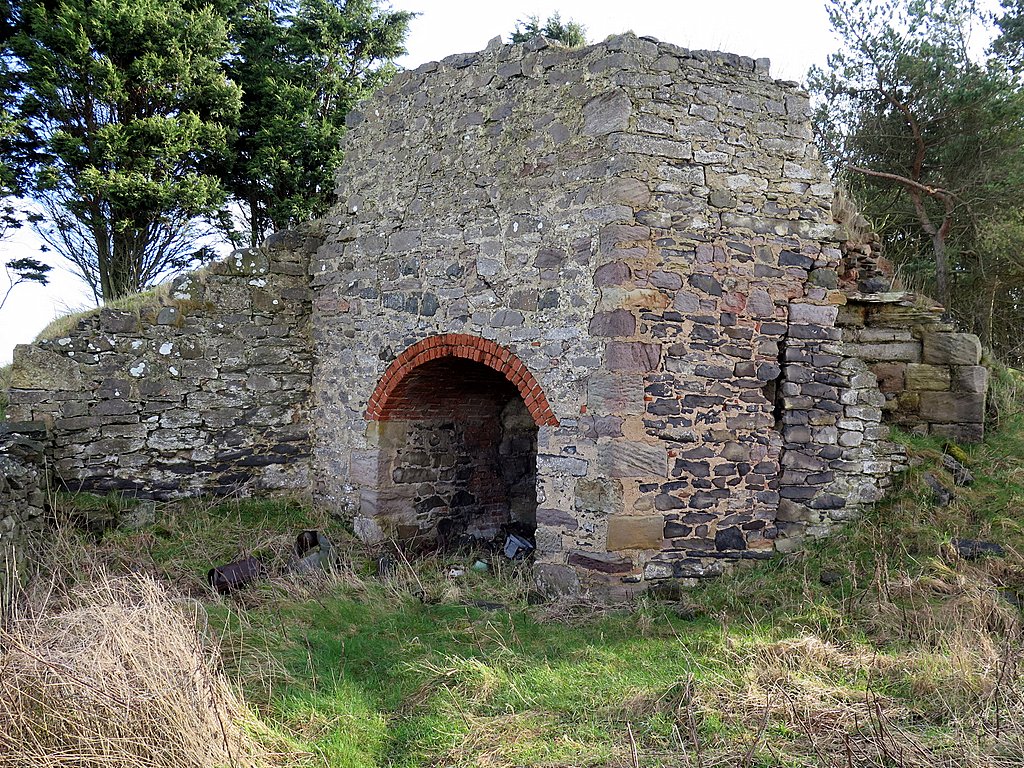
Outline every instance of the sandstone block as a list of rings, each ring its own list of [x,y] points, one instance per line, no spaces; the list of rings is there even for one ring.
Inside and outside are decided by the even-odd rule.
[[[575,495],[574,505],[577,510],[613,514],[622,511],[622,484],[617,480],[600,477],[589,479],[583,479],[576,481],[574,489]]]
[[[953,369],[951,389],[958,392],[983,393],[987,392],[988,378],[988,368],[980,366],[958,366]]]
[[[984,437],[984,428],[982,423],[936,424],[938,423],[932,423],[929,428],[930,434],[964,443],[974,443],[981,442]]]
[[[548,563],[542,563],[536,566],[536,580],[538,585],[546,595],[553,596],[578,594],[581,588],[578,574],[574,568],[563,565]]]
[[[616,574],[629,573],[633,568],[631,559],[607,554],[575,551],[569,554],[568,563],[587,570],[610,574]]]
[[[924,347],[923,358],[926,363],[968,366],[976,366],[981,358],[981,346],[979,338],[973,334],[963,333],[929,333],[924,336]]]
[[[872,364],[871,369],[877,380],[878,389],[883,393],[900,392],[906,388],[906,371],[908,363],[890,363],[884,362]],[[870,382],[859,383],[851,380],[851,386],[870,386]]]
[[[600,463],[611,478],[667,477],[668,460],[667,449],[664,445],[618,440],[599,446]]]
[[[606,358],[608,369],[617,372],[647,372],[657,370],[660,363],[661,345],[639,342],[608,342],[606,346]]]
[[[34,345],[19,345],[15,347],[10,383],[11,389],[41,389],[63,391],[79,391],[85,383],[79,364],[73,360]]]
[[[660,549],[663,541],[664,518],[660,515],[638,516],[628,516],[618,515],[613,517],[608,521],[607,546],[608,551],[617,551],[635,549]]]
[[[587,406],[589,412],[601,415],[610,414],[640,414],[644,412],[644,385],[642,377],[631,375],[603,373],[594,373],[589,379],[587,385]]]
[[[949,367],[944,365],[921,364],[909,363],[906,368],[906,387],[911,390],[932,391],[946,391],[950,389],[951,377]]]
[[[599,136],[628,129],[633,107],[632,102],[623,89],[615,89],[592,99],[583,106],[583,117],[584,121],[583,134],[589,136]]]
[[[628,310],[621,309],[596,313],[588,326],[590,333],[595,336],[618,337],[627,337],[635,335],[637,325],[635,315]]]
[[[600,191],[600,198],[603,202],[623,204],[633,208],[640,208],[648,204],[652,195],[646,184],[636,179],[623,177],[609,180]]]
[[[934,424],[964,423],[973,424],[982,424],[984,420],[985,402],[985,394],[971,393],[939,392],[921,392],[920,397],[920,416],[925,420]]]
[[[797,324],[809,324],[830,327],[835,323],[838,312],[838,307],[829,305],[825,306],[805,303],[792,303],[790,307],[790,323]]]
[[[920,362],[922,357],[921,346],[917,341],[911,342],[881,343],[852,343],[844,345],[844,349],[847,354],[868,362]]]
[[[557,528],[566,531],[578,530],[578,523],[575,517],[568,513],[559,509],[541,507],[537,509],[536,516],[538,526]]]

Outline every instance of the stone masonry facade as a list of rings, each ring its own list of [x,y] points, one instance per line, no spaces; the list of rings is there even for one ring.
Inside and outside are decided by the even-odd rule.
[[[836,315],[846,296],[837,289],[841,254],[831,213],[832,192],[810,139],[808,99],[793,84],[771,81],[765,63],[717,53],[693,52],[627,35],[575,52],[546,45],[499,46],[404,73],[352,118],[336,213],[313,269],[317,405],[315,455],[318,497],[356,520],[360,530],[427,528],[453,512],[441,495],[388,482],[396,469],[385,433],[393,429],[385,402],[404,387],[391,362],[418,345],[453,334],[516,359],[534,379],[552,415],[534,413],[538,431],[536,534],[539,573],[548,583],[572,589],[588,583],[712,575],[731,560],[764,558],[853,515],[860,503],[877,499],[901,460],[880,423],[882,396],[864,363],[845,354]]]
[[[771,80],[765,62],[625,35],[570,51],[543,39],[453,57],[402,73],[350,116],[336,207],[324,221],[304,231],[279,234],[262,249],[239,253],[173,285],[169,294],[140,311],[101,310],[65,336],[17,350],[12,416],[45,422],[53,431],[54,470],[64,486],[165,497],[191,493],[302,491],[348,520],[368,542],[386,537],[438,546],[519,532],[534,541],[537,579],[550,591],[637,588],[654,581],[717,575],[732,563],[796,549],[881,497],[905,461],[885,421],[958,439],[980,439],[986,382],[973,337],[956,333],[932,312],[894,310],[914,301],[848,283],[854,271],[877,278],[878,260],[845,237],[832,218],[832,189],[811,140],[808,99],[796,84]]]
[[[53,430],[53,470],[68,489],[101,492],[118,491],[144,497],[165,498],[198,493],[303,489],[309,484],[310,438],[309,405],[311,381],[309,258],[321,241],[317,228],[277,234],[261,249],[241,252],[173,282],[168,291],[135,309],[102,309],[79,320],[76,327],[57,337],[16,348],[8,414],[13,421],[43,422]]]

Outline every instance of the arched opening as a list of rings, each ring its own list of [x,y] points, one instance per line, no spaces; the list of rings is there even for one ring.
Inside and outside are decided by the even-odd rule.
[[[499,540],[509,532],[531,537],[536,528],[536,457],[539,425],[557,423],[537,382],[513,354],[500,346],[476,337],[453,335],[428,339],[404,352],[388,370],[369,403],[366,417],[378,421],[378,462],[377,515],[390,521],[400,538],[433,541],[444,548],[472,540]]]

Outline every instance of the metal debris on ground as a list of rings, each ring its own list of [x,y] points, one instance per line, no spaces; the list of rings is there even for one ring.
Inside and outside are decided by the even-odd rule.
[[[295,573],[309,573],[316,570],[325,570],[330,567],[333,556],[333,546],[328,538],[318,530],[306,530],[299,534],[296,541],[296,553],[299,559],[289,565],[289,571]]]
[[[246,586],[254,581],[266,579],[269,574],[266,564],[254,557],[249,557],[210,569],[207,574],[207,578],[209,585],[220,594],[226,594]]]
[[[503,548],[503,552],[506,557],[513,560],[522,559],[529,555],[535,547],[532,543],[525,538],[516,534],[509,534],[506,540]]]

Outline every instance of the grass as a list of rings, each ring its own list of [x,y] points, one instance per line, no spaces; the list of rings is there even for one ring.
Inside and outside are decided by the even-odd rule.
[[[143,291],[106,302],[100,307],[95,307],[58,316],[40,331],[35,340],[35,342],[59,338],[66,335],[76,328],[80,320],[96,314],[103,308],[109,308],[125,310],[139,310],[145,307],[160,305],[170,295],[170,282],[166,282]]]
[[[901,436],[916,460],[896,493],[843,532],[795,556],[745,568],[661,602],[649,598],[613,609],[583,600],[532,606],[530,572],[517,564],[495,562],[495,571],[446,578],[452,564],[468,565],[473,556],[428,557],[411,564],[399,560],[393,575],[380,578],[376,561],[338,522],[289,501],[187,502],[156,506],[154,521],[138,529],[112,528],[90,538],[64,537],[53,553],[64,565],[60,589],[67,590],[114,570],[148,573],[203,602],[222,649],[225,673],[297,764],[359,767],[468,766],[787,766],[948,766],[990,768],[1024,764],[1024,685],[1018,667],[1023,643],[1019,599],[1024,596],[1024,418],[1004,407],[1001,429],[961,455],[978,478],[947,507],[936,506],[922,476],[926,471],[953,485],[941,464],[942,442]],[[329,575],[282,575],[295,534],[306,527],[324,529],[346,555]],[[229,598],[216,597],[204,584],[208,567],[255,553],[280,575]],[[131,513],[132,501],[68,495],[57,500],[63,518]],[[957,558],[950,542],[960,536],[1000,542],[1007,556],[968,562]]]
[[[137,576],[100,578],[65,595],[50,594],[39,606],[42,610],[16,614],[0,632],[0,746],[0,766],[67,768],[88,765],[188,768],[267,761],[273,754],[258,744],[252,718],[221,673],[218,649],[204,637],[205,613],[200,605],[183,602],[152,578]]]

